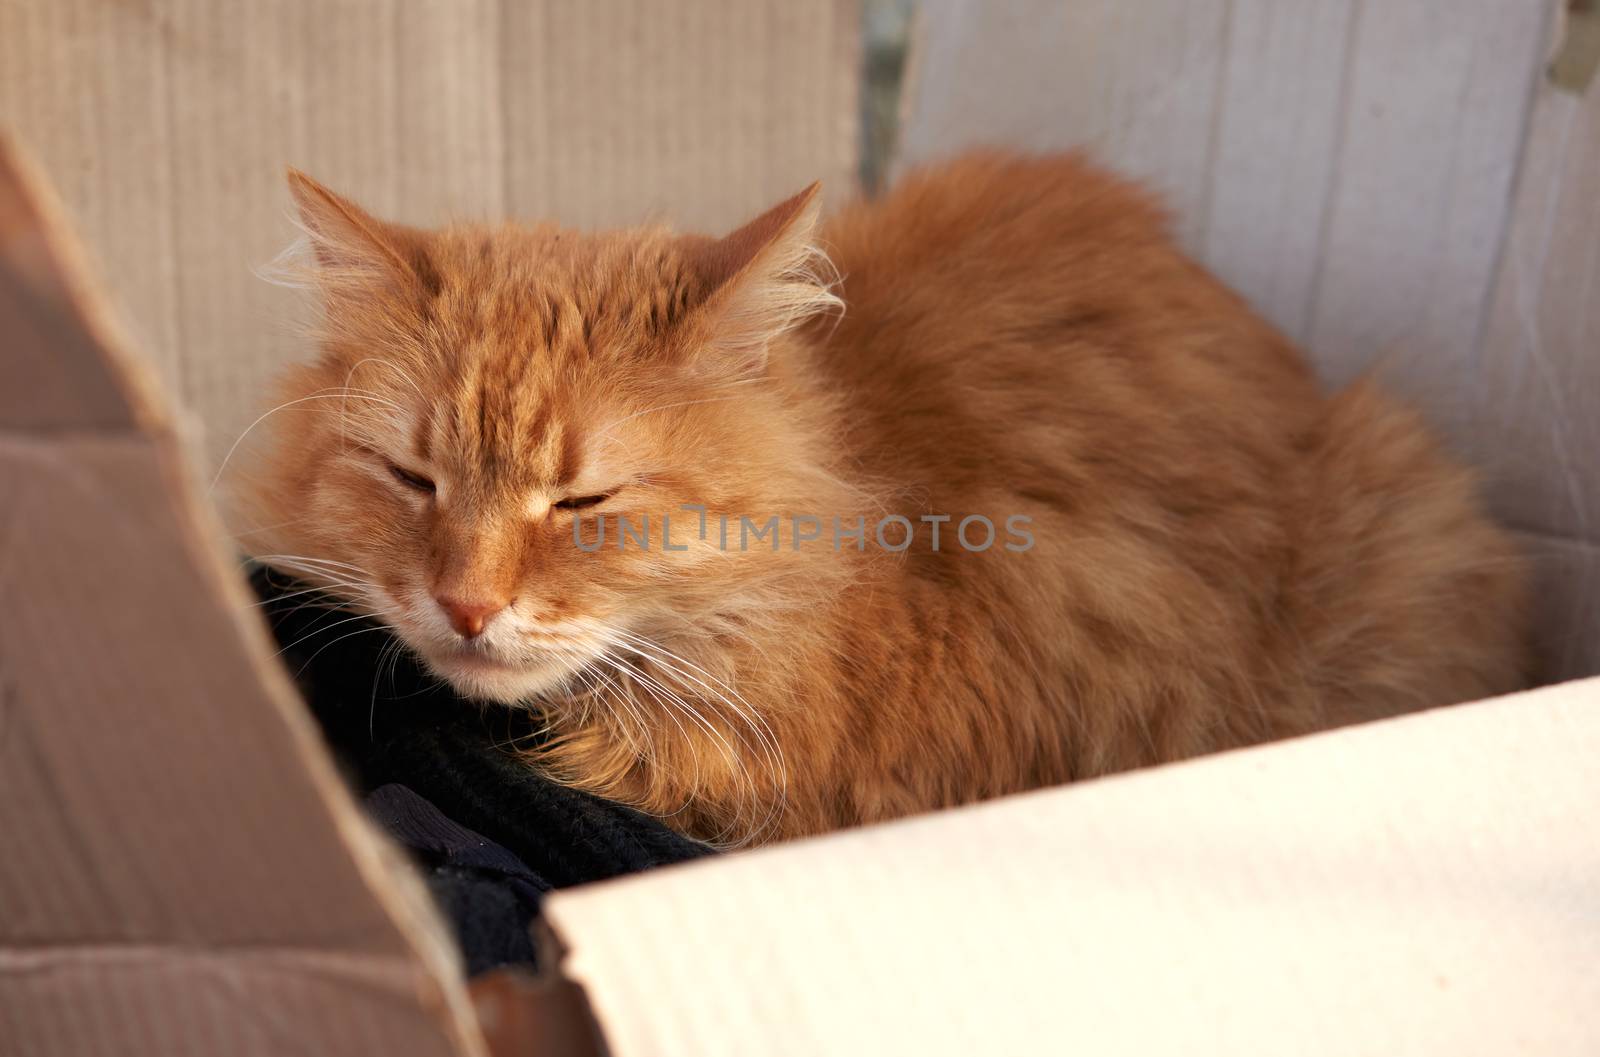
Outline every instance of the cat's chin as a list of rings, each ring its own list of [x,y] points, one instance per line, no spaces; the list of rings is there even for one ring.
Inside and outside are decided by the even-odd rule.
[[[554,663],[532,665],[507,663],[478,654],[456,654],[444,657],[423,656],[428,667],[464,697],[506,705],[524,704],[561,685],[570,673],[567,665]]]

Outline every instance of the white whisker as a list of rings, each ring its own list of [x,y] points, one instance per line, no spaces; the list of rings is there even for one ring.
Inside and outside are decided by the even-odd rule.
[[[252,431],[269,417],[281,411],[316,400],[333,398],[334,391],[321,391],[280,404],[263,413],[250,423],[236,439],[225,454],[208,488],[208,495],[214,491],[221,479],[228,464],[238,448]],[[399,412],[404,413],[404,409],[397,405],[363,393],[365,398],[387,403]]]

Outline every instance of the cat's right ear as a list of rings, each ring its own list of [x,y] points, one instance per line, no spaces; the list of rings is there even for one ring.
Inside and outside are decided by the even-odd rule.
[[[423,258],[412,231],[380,220],[296,168],[287,169],[287,181],[301,224],[315,253],[319,278],[327,284],[417,280]]]
[[[821,208],[820,183],[815,183],[719,240],[702,240],[694,245],[693,258],[710,292],[699,310],[711,330],[699,357],[701,367],[720,373],[747,376],[764,370],[770,342],[818,313],[843,306],[831,291],[826,258],[812,241]]]

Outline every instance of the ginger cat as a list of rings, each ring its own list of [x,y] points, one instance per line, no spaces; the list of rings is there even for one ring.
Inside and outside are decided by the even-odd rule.
[[[429,232],[382,222],[298,172],[289,181],[311,243],[325,317],[319,356],[287,377],[278,432],[254,488],[263,556],[388,624],[432,669],[468,697],[540,710],[549,735],[519,751],[559,780],[641,808],[687,834],[727,845],[794,837],[1514,689],[1525,679],[1524,578],[1508,538],[1485,518],[1469,474],[1446,458],[1420,421],[1366,384],[1324,397],[1296,349],[1173,244],[1161,212],[1144,193],[1077,158],[981,153],[911,175],[883,201],[854,206],[819,227],[815,185],[720,240],[650,228],[588,235],[552,226],[462,225]]]

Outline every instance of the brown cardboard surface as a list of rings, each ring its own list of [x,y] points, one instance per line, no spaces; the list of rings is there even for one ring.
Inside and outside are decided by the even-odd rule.
[[[388,217],[424,224],[459,216],[609,225],[665,218],[689,227],[727,228],[821,177],[833,201],[849,195],[856,180],[857,16],[854,0],[793,4],[725,0],[663,6],[643,0],[567,3],[550,0],[292,0],[245,6],[204,0],[0,0],[0,121],[41,161],[103,265],[110,291],[156,359],[160,380],[188,411],[211,469],[264,405],[266,381],[286,362],[306,354],[293,325],[304,297],[261,281],[254,273],[293,240],[282,171],[292,163]]]
[[[616,1057],[715,1057],[725,1055],[1218,1054],[1593,1055],[1600,1029],[1600,842],[1594,839],[1593,808],[1600,795],[1600,680],[1589,680],[755,852],[552,895],[546,913],[569,950],[563,969],[586,989]]]
[[[32,204],[40,193],[0,151],[0,374],[37,387],[0,405],[0,714],[0,1052],[31,1055],[141,1055],[322,1053],[465,1054],[484,1052],[452,955],[418,885],[398,869],[356,810],[247,606],[241,582],[198,495],[171,428],[97,306],[60,231],[45,229]]]
[[[1010,0],[984,5],[928,0],[921,13],[907,102],[901,166],[932,159],[979,141],[1057,148],[1081,145],[1166,195],[1186,246],[1305,347],[1331,386],[1370,370],[1430,415],[1460,453],[1481,469],[1497,516],[1533,541],[1547,681],[1600,672],[1600,627],[1593,604],[1600,547],[1600,340],[1600,216],[1593,207],[1600,180],[1600,90],[1577,96],[1542,81],[1562,0],[1467,0],[1444,11],[1427,0],[1302,0],[1160,0],[1153,2]]]
[[[94,358],[94,302],[69,285],[69,279],[58,267],[33,204],[15,192],[0,200],[0,252],[11,281],[0,289],[0,312],[9,324],[4,337],[7,347],[5,384],[0,387],[0,423],[13,430],[133,428],[137,424],[139,401],[108,373],[85,376],[74,365]],[[63,351],[63,342],[74,342],[72,349]]]
[[[519,970],[501,968],[474,977],[470,985],[475,1011],[494,1057],[608,1057],[603,1038],[584,997],[572,982],[553,973],[535,976]]]

